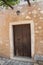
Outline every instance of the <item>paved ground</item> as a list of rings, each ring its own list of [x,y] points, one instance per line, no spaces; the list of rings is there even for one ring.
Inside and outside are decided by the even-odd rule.
[[[0,58],[0,65],[34,65],[32,63],[20,61],[13,60],[4,58]]]

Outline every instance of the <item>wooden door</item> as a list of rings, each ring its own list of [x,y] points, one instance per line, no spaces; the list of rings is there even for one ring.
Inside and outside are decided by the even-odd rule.
[[[25,57],[31,57],[31,37],[30,24],[22,24],[24,25],[19,25],[13,26],[13,30],[14,40],[14,55],[17,56],[25,56],[23,57],[27,56]]]

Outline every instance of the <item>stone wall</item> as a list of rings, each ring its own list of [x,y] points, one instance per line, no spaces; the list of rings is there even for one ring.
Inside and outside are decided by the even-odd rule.
[[[26,20],[24,21],[29,20],[33,20],[34,22],[34,28],[35,32],[34,30],[35,34],[34,32],[35,38],[35,54],[43,55],[43,10],[41,10],[40,5],[39,7],[38,3],[34,4],[33,3],[31,7],[30,7],[27,5],[19,6],[14,8],[14,10],[9,9],[3,10],[0,11],[0,56],[6,57],[10,57],[10,45],[9,32],[9,23],[11,22],[13,22],[18,21],[16,22],[20,21],[22,21]],[[17,15],[16,13],[17,9],[20,9],[20,15]]]

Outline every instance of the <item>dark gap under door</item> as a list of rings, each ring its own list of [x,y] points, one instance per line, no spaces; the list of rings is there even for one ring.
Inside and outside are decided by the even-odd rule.
[[[21,25],[13,25],[13,35],[14,47],[14,56],[21,56],[24,57],[22,56],[26,57],[30,57],[31,59],[31,37],[30,24],[23,24]]]

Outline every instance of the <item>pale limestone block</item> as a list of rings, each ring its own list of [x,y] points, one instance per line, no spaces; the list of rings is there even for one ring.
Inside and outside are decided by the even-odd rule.
[[[38,29],[37,31],[36,29],[35,33],[39,33]]]
[[[41,40],[40,43],[43,43],[43,40]]]
[[[41,19],[43,19],[43,17],[38,17]]]
[[[38,29],[42,29],[41,25],[40,27],[39,25]]]
[[[39,7],[38,10],[41,10]]]
[[[29,16],[24,17],[27,19],[31,19],[31,17]]]
[[[43,14],[43,10],[41,10],[40,13]]]
[[[28,12],[28,14],[31,14],[31,12]]]
[[[33,14],[37,14],[37,10],[33,10],[32,13]]]
[[[22,11],[21,15],[25,15],[24,11],[23,13]]]

